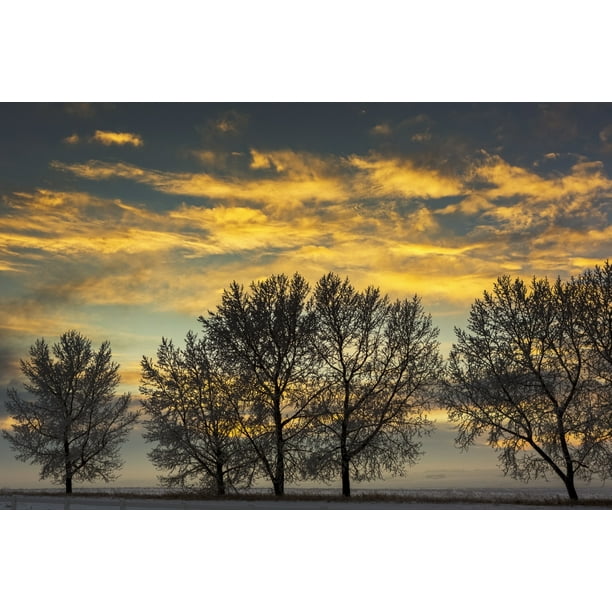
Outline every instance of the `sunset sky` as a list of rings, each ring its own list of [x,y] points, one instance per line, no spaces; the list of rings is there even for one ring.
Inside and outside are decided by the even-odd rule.
[[[567,277],[602,262],[612,254],[612,104],[288,103],[83,104],[1,103],[0,120],[0,399],[3,406],[8,386],[22,387],[19,360],[38,337],[53,342],[67,329],[77,329],[98,345],[107,338],[121,367],[122,391],[130,391],[138,405],[139,362],[143,355],[153,356],[163,335],[181,343],[188,330],[200,331],[197,317],[215,307],[223,289],[235,280],[246,285],[271,274],[300,272],[312,285],[329,270],[348,277],[359,289],[373,283],[394,298],[418,294],[440,330],[441,351],[446,356],[454,337],[453,326],[464,326],[471,303],[501,275]],[[404,479],[380,482],[375,486],[513,486],[514,481],[502,477],[493,451],[482,445],[462,454],[453,445],[453,431],[437,411],[438,431],[425,444],[426,456]],[[156,473],[145,457],[147,447],[137,429],[124,449],[125,466],[117,486],[154,484]],[[0,486],[49,486],[38,481],[38,467],[18,463],[4,439],[0,440]],[[3,407],[0,423],[9,426]]]

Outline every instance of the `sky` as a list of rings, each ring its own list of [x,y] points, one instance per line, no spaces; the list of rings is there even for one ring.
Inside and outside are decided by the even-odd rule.
[[[5,403],[7,387],[22,388],[19,361],[38,337],[54,343],[62,332],[76,328],[97,346],[108,339],[122,376],[121,392],[130,391],[137,407],[141,356],[154,356],[163,335],[181,344],[188,330],[199,331],[197,318],[217,306],[221,293],[233,280],[245,285],[273,274],[300,272],[312,285],[329,270],[346,277],[359,289],[374,284],[395,299],[418,294],[440,332],[441,351],[446,357],[454,339],[454,326],[464,327],[471,303],[501,275],[570,277],[609,258],[612,244],[612,104],[600,103],[13,103],[0,103],[0,402]],[[501,475],[492,449],[481,444],[464,454],[453,446],[454,434],[442,411],[434,411],[438,431],[424,442],[425,457],[401,479],[378,481],[369,486],[513,486],[514,481]],[[125,464],[116,486],[155,485],[156,472],[148,461],[139,426],[123,449]],[[16,462],[5,439],[0,440],[0,486],[41,486],[37,467]],[[3,410],[0,427],[10,426]]]

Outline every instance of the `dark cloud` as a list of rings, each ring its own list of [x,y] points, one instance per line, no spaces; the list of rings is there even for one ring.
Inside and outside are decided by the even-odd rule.
[[[18,336],[5,329],[0,329],[0,402],[6,398],[6,391],[7,387],[15,387],[19,385],[20,371],[20,360],[27,356],[28,347],[21,347]]]
[[[612,152],[612,124],[609,124],[602,129],[599,133],[599,138],[602,144],[602,148],[603,152],[608,153]]]
[[[249,123],[249,116],[245,113],[236,110],[230,109],[220,113],[214,117],[208,119],[204,125],[196,126],[196,130],[201,136],[203,144],[207,147],[217,147],[223,150],[224,146],[228,145],[233,146],[236,142],[241,140]]]
[[[79,102],[64,103],[64,110],[67,114],[81,118],[91,118],[97,115],[99,111],[112,110],[116,109],[116,105],[112,103],[101,103]]]

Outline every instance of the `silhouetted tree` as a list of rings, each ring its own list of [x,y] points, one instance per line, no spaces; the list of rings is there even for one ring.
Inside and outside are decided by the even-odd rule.
[[[111,361],[110,342],[103,342],[98,351],[92,350],[91,342],[76,331],[67,331],[52,348],[53,358],[44,339],[40,339],[29,349],[30,360],[21,360],[21,370],[29,382],[24,385],[26,391],[34,397],[33,402],[22,399],[14,388],[8,390],[7,411],[15,422],[10,432],[3,432],[4,437],[10,442],[18,460],[41,464],[40,479],[52,478],[56,482],[64,482],[66,493],[71,495],[73,480],[89,481],[100,478],[105,481],[112,480],[122,465],[118,451],[138,417],[138,411],[129,411],[130,395],[126,394],[116,397],[115,391],[120,381],[118,371],[119,365]]]
[[[304,278],[296,273],[290,278],[284,275],[276,275],[262,281],[250,283],[250,293],[234,282],[222,294],[221,304],[207,317],[199,317],[207,334],[232,368],[242,390],[240,404],[237,408],[242,433],[249,440],[258,456],[263,473],[270,478],[276,495],[284,495],[285,480],[293,478],[298,472],[303,455],[301,444],[308,421],[307,407],[316,393],[312,386],[315,379],[309,339],[313,329],[313,316],[307,313],[305,308],[309,287]]]
[[[584,330],[584,303],[578,298],[579,286],[559,280],[552,284],[546,279],[534,279],[529,286],[519,279],[513,280],[506,276],[497,279],[491,294],[487,292],[471,306],[467,332],[456,329],[457,341],[451,350],[448,369],[449,377],[445,395],[450,420],[458,425],[457,444],[466,449],[481,435],[487,435],[489,443],[496,449],[505,474],[526,481],[552,472],[562,480],[571,499],[577,499],[575,478],[589,479],[594,474],[609,475],[612,470],[611,437],[611,413],[602,402],[601,381],[588,362],[589,342]]]
[[[313,339],[313,349],[318,358],[320,379],[325,382],[325,393],[316,401],[317,426],[310,466],[312,476],[327,479],[340,474],[343,496],[350,496],[350,479],[367,480],[381,477],[384,470],[397,475],[402,474],[406,465],[415,463],[420,454],[421,444],[415,439],[430,431],[431,425],[422,411],[429,405],[430,389],[443,369],[437,342],[438,330],[431,325],[431,317],[424,313],[419,299],[390,302],[377,288],[369,287],[363,292],[356,291],[346,278],[343,282],[337,275],[329,273],[317,283],[311,307],[316,317],[316,334]]]
[[[589,365],[601,378],[607,382],[609,394],[612,383],[612,266],[608,260],[601,266],[596,266],[592,269],[588,269],[572,281],[575,298],[579,305],[580,325],[584,331],[589,349]]]
[[[174,346],[171,340],[163,339],[158,349],[156,362],[146,357],[141,360],[142,382],[140,390],[144,397],[142,403],[147,415],[145,439],[158,444],[148,455],[156,468],[169,471],[169,475],[160,479],[164,485],[187,487],[192,485],[205,490],[214,490],[217,495],[225,495],[228,487],[247,486],[251,483],[256,459],[249,443],[240,433],[234,409],[236,401],[231,395],[234,391],[231,378],[205,338],[199,339],[194,333],[188,332],[183,349]]]

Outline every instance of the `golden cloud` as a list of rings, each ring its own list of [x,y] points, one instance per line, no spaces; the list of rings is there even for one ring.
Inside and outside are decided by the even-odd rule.
[[[593,194],[601,190],[612,191],[612,181],[603,175],[601,162],[581,163],[575,164],[568,175],[544,177],[521,167],[511,165],[498,156],[490,156],[487,164],[474,169],[473,174],[474,179],[490,184],[478,190],[481,196],[488,199],[509,198],[517,196],[527,196],[533,201],[555,201],[575,195],[584,195]]]
[[[244,154],[240,152],[233,152],[229,153],[211,150],[195,150],[190,152],[190,154],[201,162],[206,167],[218,169],[225,169],[231,161],[243,157]]]
[[[311,154],[291,151],[278,151],[266,152],[251,150],[251,170],[275,169],[276,173],[274,177],[235,176],[230,179],[203,173],[179,173],[150,170],[123,163],[109,163],[92,160],[85,163],[70,164],[51,162],[54,167],[94,181],[119,177],[145,184],[161,192],[218,199],[267,203],[279,207],[307,202],[345,202],[364,199],[396,197],[413,197],[436,198],[462,194],[464,190],[459,179],[445,176],[436,170],[415,167],[410,161],[393,158],[351,156],[347,159],[325,158]]]
[[[0,430],[5,431],[10,431],[12,427],[12,426],[17,424],[17,421],[10,416],[0,415]]]
[[[435,211],[435,214],[441,214],[443,215],[457,213],[472,216],[495,207],[491,202],[484,197],[475,193],[471,193],[456,204],[450,204],[439,210]]]
[[[365,157],[354,155],[347,159],[348,164],[359,171],[356,179],[359,186],[358,193],[363,197],[409,197],[438,198],[462,194],[464,189],[459,179],[444,176],[434,169],[420,168],[415,167],[411,161],[393,158],[383,158],[376,156]]]
[[[257,202],[270,204],[281,208],[286,205],[295,205],[305,201],[344,201],[350,196],[342,182],[338,177],[321,177],[295,172],[272,179],[232,179],[220,178],[204,173],[180,173],[164,172],[142,169],[132,165],[123,163],[114,164],[95,161],[77,164],[66,164],[59,162],[52,162],[53,167],[87,179],[100,180],[118,177],[132,180],[149,186],[158,191],[172,194],[204,197],[221,200]],[[281,159],[286,159],[282,156],[273,158],[276,168],[283,167]]]
[[[543,177],[494,157],[472,172],[473,185],[403,159],[370,155],[343,159],[289,151],[252,151],[230,178],[207,172],[181,173],[145,169],[130,164],[93,161],[77,164],[53,163],[53,167],[93,181],[122,177],[166,194],[206,197],[213,201],[207,207],[183,203],[161,213],[133,203],[95,198],[89,194],[43,191],[13,195],[10,215],[0,219],[0,247],[6,267],[15,268],[18,254],[36,248],[40,255],[29,252],[25,261],[84,253],[97,265],[97,274],[65,283],[85,303],[112,304],[144,303],[158,309],[200,314],[205,306],[213,307],[223,288],[233,279],[248,284],[251,280],[274,273],[299,271],[314,282],[330,269],[347,276],[356,284],[374,284],[398,296],[416,292],[430,303],[465,307],[504,272],[530,275],[570,269],[609,248],[611,234],[601,228],[606,203],[591,203],[611,188],[600,164],[580,162],[564,176]],[[451,223],[450,213],[474,216],[471,232],[459,233]],[[436,209],[436,199],[452,196],[459,201]],[[205,156],[214,167],[218,160],[212,151]]]
[[[130,145],[136,147],[140,147],[144,145],[142,138],[137,134],[125,132],[113,132],[97,130],[91,140],[96,141],[106,146],[116,145],[121,146]]]
[[[79,143],[80,139],[79,135],[75,133],[73,133],[73,134],[63,139],[62,143],[63,142],[67,144],[75,144]]]

